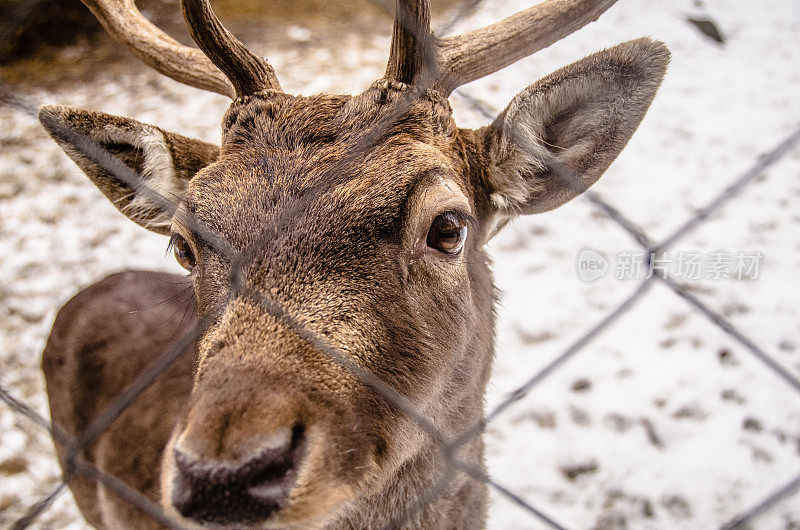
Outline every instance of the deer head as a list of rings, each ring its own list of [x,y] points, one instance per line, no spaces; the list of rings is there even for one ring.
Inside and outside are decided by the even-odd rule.
[[[542,213],[564,204],[593,184],[615,159],[641,121],[664,75],[670,53],[662,43],[640,38],[594,54],[541,79],[520,93],[491,125],[475,131],[456,127],[447,98],[457,86],[491,73],[546,46],[598,17],[614,0],[550,0],[490,26],[455,37],[437,39],[430,31],[429,0],[399,0],[386,76],[359,95],[299,97],[282,92],[273,69],[225,30],[205,0],[181,0],[183,12],[200,51],[181,47],[142,18],[129,0],[84,0],[106,28],[152,66],[174,79],[234,97],[223,121],[220,148],[126,118],[60,106],[43,107],[40,120],[60,145],[124,214],[146,228],[170,236],[178,261],[189,271],[205,327],[198,344],[198,362],[191,399],[163,456],[161,475],[164,508],[185,523],[218,525],[371,527],[390,523],[402,504],[412,504],[450,465],[439,444],[415,420],[361,376],[365,372],[399,395],[443,436],[455,436],[479,422],[493,355],[494,291],[485,244],[514,215]],[[486,488],[464,477],[453,480],[444,496],[412,516],[420,527],[475,526],[485,517]],[[480,437],[463,445],[460,457],[478,468],[483,464]],[[121,163],[138,177],[134,183],[111,170]],[[86,148],[85,141],[103,147],[103,157]]]

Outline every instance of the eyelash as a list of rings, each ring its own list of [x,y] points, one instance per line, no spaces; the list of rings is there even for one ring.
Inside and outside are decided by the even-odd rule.
[[[165,255],[168,257],[171,252],[174,252],[174,246],[175,248],[176,238],[181,237],[176,234],[171,234],[165,251]]]
[[[170,241],[168,244],[168,250],[172,249],[178,264],[190,272],[192,272],[196,265],[196,258],[190,245],[183,237],[178,234],[174,234],[170,237]]]

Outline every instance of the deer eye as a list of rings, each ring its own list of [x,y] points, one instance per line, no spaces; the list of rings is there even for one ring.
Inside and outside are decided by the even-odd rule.
[[[182,267],[191,272],[196,264],[195,256],[188,242],[181,235],[173,234],[170,244],[172,247],[176,260]]]
[[[427,245],[431,248],[450,255],[458,254],[463,248],[467,235],[467,224],[464,218],[456,212],[445,212],[435,218],[428,232],[427,239]]]

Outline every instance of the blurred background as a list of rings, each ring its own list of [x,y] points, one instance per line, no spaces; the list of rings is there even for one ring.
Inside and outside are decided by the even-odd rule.
[[[740,528],[800,529],[800,444],[800,392],[668,287],[657,282],[622,316],[489,425],[488,466],[494,479],[569,529],[692,529],[721,527],[787,484],[785,495]],[[670,70],[652,107],[632,141],[593,190],[656,242],[664,239],[800,126],[800,3],[795,0],[621,0],[597,21],[536,55],[461,89],[450,98],[460,127],[478,127],[490,122],[474,105],[476,98],[491,113],[498,113],[518,91],[548,73],[599,49],[646,34],[666,42],[673,54]],[[112,272],[128,268],[181,271],[165,253],[166,239],[139,228],[118,213],[30,116],[0,105],[0,384],[45,415],[48,409],[38,360],[56,310],[77,291]],[[633,293],[646,276],[628,277],[620,266],[642,249],[616,222],[589,200],[579,198],[558,211],[517,220],[490,243],[501,297],[496,366],[487,402],[490,409],[558,356]],[[78,0],[0,0],[0,79],[16,93],[34,102],[82,106],[130,117],[208,141],[219,142],[219,124],[229,100],[176,83],[147,68],[105,34]],[[796,380],[800,370],[800,150],[796,145],[702,224],[670,248],[674,260],[682,253],[760,256],[755,274],[723,277],[709,273],[674,278],[684,290],[734,326]],[[212,3],[225,24],[252,49],[270,59],[286,92],[358,93],[383,74],[391,33],[391,16],[367,0],[219,0]],[[30,505],[54,488],[60,477],[49,434],[9,409],[0,405],[0,528],[12,524]],[[175,0],[142,0],[136,4],[147,17],[183,43],[190,43]],[[452,30],[456,33],[489,24],[533,4],[523,0],[484,1]],[[547,528],[544,522],[493,492],[490,528]],[[35,528],[86,528],[68,493],[37,521]],[[433,0],[435,22],[449,19],[463,0]],[[607,263],[606,273],[590,279],[579,272],[585,256]]]

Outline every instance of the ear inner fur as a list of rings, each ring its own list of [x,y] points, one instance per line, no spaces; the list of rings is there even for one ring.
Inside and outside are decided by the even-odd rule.
[[[89,110],[57,106],[46,106],[39,111],[45,125],[52,120],[89,137],[101,147],[130,167],[140,175],[142,185],[152,192],[170,201],[178,201],[182,198],[189,180],[201,169],[216,159],[219,151],[217,146],[165,131],[157,127],[126,118]],[[138,224],[158,233],[168,234],[172,217],[151,202],[147,193],[139,193],[114,176],[101,169],[87,154],[82,152],[55,131],[49,130],[55,140],[118,209]]]
[[[506,109],[484,133],[491,158],[486,175],[493,203],[504,215],[540,213],[557,207],[578,195],[598,179],[621,151],[639,124],[651,102],[666,70],[669,54],[664,44],[647,39],[637,39],[595,54],[562,69],[532,85],[516,96]]]

